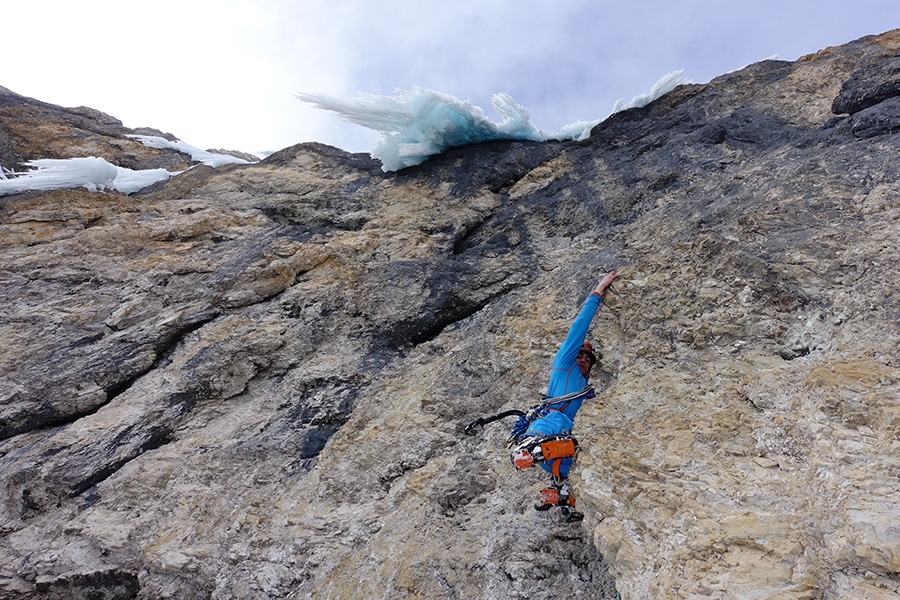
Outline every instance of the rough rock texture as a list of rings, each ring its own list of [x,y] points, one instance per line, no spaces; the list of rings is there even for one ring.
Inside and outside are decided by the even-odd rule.
[[[623,598],[900,598],[900,301],[897,264],[900,205],[897,68],[900,30],[788,62],[766,61],[701,85],[683,86],[647,107],[616,114],[580,143],[491,143],[457,149],[389,176],[371,159],[315,144],[290,147],[255,165],[194,169],[134,196],[78,190],[21,194],[0,199],[0,340],[0,490],[0,598],[468,598],[615,597],[612,577]],[[595,380],[601,396],[583,408],[575,427],[582,448],[572,481],[586,521],[576,526],[530,508],[545,480],[538,472],[514,473],[503,447],[507,428],[495,424],[473,438],[460,429],[478,416],[538,402],[555,350],[586,292],[613,266],[623,273],[591,329],[604,355]],[[0,152],[17,159],[96,154],[91,148],[125,148],[123,135],[90,110],[90,127],[59,116],[62,109],[1,95]],[[168,164],[178,153],[149,150],[131,164]],[[84,133],[45,137],[62,122]]]
[[[190,166],[190,157],[178,153],[151,148],[125,136],[132,133],[159,134],[146,129],[140,132],[126,128],[118,119],[94,109],[85,107],[63,108],[19,95],[0,86],[0,166],[10,170],[23,170],[22,163],[37,159],[61,159],[94,156],[103,158],[116,165],[132,169],[166,168],[171,171],[182,170]]]
[[[96,156],[122,167],[136,170],[162,168],[172,171],[181,171],[191,166],[190,156],[178,152],[151,148],[127,136],[132,134],[159,136],[175,141],[175,136],[150,128],[131,129],[124,127],[121,121],[98,110],[86,107],[64,108],[22,96],[0,85],[0,166],[8,170],[22,171],[24,162],[37,159],[61,159]],[[258,158],[246,153],[217,149],[217,153],[230,154],[254,163]]]

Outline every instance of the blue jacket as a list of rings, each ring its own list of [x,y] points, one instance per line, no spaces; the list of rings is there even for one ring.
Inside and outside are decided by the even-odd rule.
[[[548,400],[581,390],[587,385],[587,379],[581,373],[576,361],[578,353],[585,340],[588,329],[602,300],[599,295],[592,293],[584,303],[554,359],[550,377],[547,396]],[[541,437],[553,435],[567,435],[571,433],[574,419],[584,400],[581,398],[557,405],[550,405],[551,412],[547,416],[537,419],[530,424],[525,435]],[[566,478],[572,460],[566,458],[562,463],[562,475]],[[552,466],[542,462],[541,467],[550,472]]]

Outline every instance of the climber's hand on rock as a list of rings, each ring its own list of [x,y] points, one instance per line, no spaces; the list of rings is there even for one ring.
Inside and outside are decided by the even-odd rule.
[[[619,275],[616,271],[612,271],[608,274],[600,281],[595,289],[602,297],[606,290]]]

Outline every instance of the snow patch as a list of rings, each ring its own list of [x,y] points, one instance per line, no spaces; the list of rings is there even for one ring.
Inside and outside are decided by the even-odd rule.
[[[133,170],[117,166],[117,176],[113,183],[116,190],[126,194],[131,194],[157,182],[165,180],[182,172],[183,171],[170,172],[163,168],[139,170]]]
[[[217,167],[232,164],[250,164],[249,161],[231,155],[212,153],[201,149],[181,141],[172,142],[162,137],[142,135],[128,135],[127,137],[135,139],[139,141],[146,146],[161,149],[172,149],[181,152],[190,156],[192,160],[212,167]]]
[[[5,177],[0,180],[0,196],[30,190],[51,190],[84,187],[91,191],[97,191],[107,189],[117,189],[125,193],[130,193],[161,179],[168,178],[169,173],[162,169],[156,169],[151,172],[136,172],[113,165],[102,158],[88,157],[65,159],[40,159],[30,161],[24,164],[35,169],[30,171],[10,172],[16,177]]]
[[[113,189],[128,195],[157,182],[165,180],[181,172],[170,172],[163,168],[140,170],[134,170],[113,165],[104,159],[96,157],[63,159],[39,159],[23,163],[34,170],[15,172],[0,168],[0,196],[32,190],[52,190],[84,187],[91,191]],[[156,136],[129,135],[147,146],[162,149],[173,149],[189,155],[193,161],[214,167],[232,164],[250,164],[247,160],[224,154],[211,153],[180,141],[173,142]]]
[[[83,187],[90,191],[115,190],[127,194],[133,193],[157,182],[165,180],[181,172],[169,172],[163,169],[134,170],[113,165],[104,159],[96,157],[63,159],[41,159],[29,161],[23,164],[34,170],[16,172],[6,171],[13,177],[4,176],[0,178],[0,196],[32,190],[53,190]]]
[[[670,73],[662,77],[652,86],[650,92],[636,96],[629,102],[625,104],[624,99],[619,99],[615,104],[613,108],[613,114],[627,109],[636,108],[640,108],[661,97],[674,89],[679,85],[691,83],[691,81],[685,78],[683,70],[679,70]]]

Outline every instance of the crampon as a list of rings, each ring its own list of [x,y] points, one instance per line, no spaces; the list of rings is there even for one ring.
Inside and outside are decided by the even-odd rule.
[[[574,509],[575,505],[575,500],[571,493],[567,483],[558,483],[545,488],[541,492],[540,503],[535,505],[535,509],[539,511],[545,511],[549,510],[555,506],[559,506],[566,522],[571,522],[582,521],[584,514]]]

